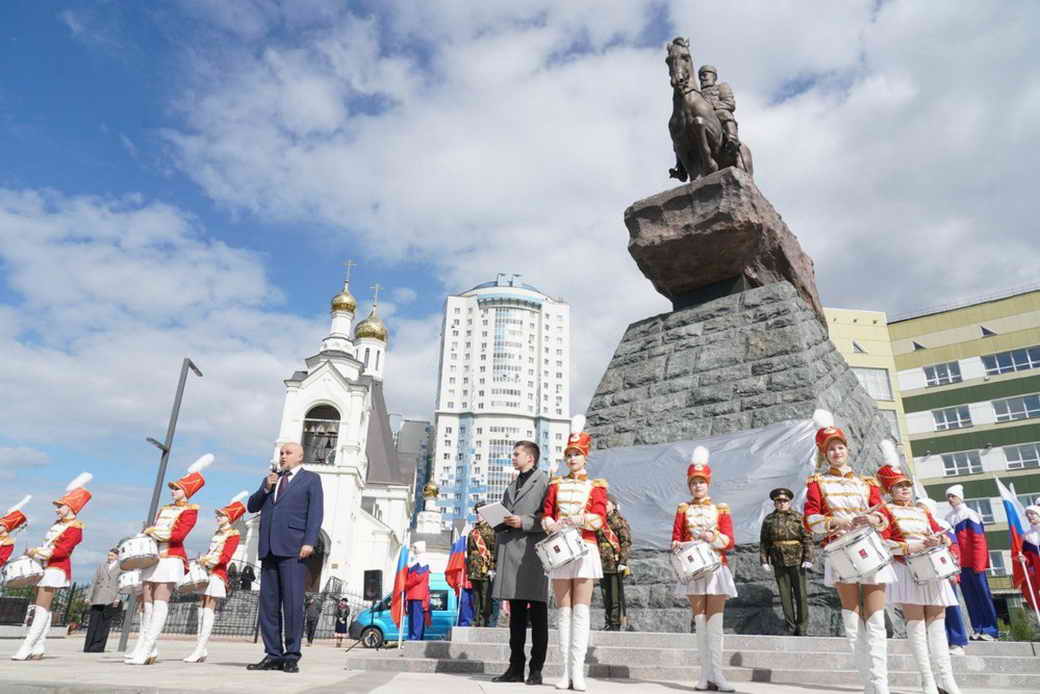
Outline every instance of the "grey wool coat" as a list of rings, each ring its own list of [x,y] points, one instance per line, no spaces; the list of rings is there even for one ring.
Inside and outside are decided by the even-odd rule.
[[[496,599],[511,600],[548,601],[548,580],[534,546],[547,536],[541,528],[542,506],[550,480],[544,470],[535,470],[520,489],[515,479],[505,490],[502,501],[503,506],[512,513],[522,517],[522,528],[513,528],[502,524],[496,528],[496,574],[494,579],[492,596]]]

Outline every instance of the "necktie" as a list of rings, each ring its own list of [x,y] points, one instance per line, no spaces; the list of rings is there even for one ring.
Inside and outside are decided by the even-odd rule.
[[[287,486],[289,477],[290,477],[289,473],[284,473],[280,478],[276,489],[275,500],[276,503],[280,499],[285,487]]]

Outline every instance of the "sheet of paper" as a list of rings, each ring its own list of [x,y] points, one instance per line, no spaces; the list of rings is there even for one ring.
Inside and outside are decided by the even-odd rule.
[[[479,516],[492,527],[494,527],[504,522],[504,518],[508,515],[512,514],[499,502],[483,505],[478,511]]]

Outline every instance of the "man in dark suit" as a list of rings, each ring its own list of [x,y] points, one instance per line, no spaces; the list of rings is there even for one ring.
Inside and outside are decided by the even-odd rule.
[[[304,560],[314,552],[323,518],[323,494],[320,476],[302,468],[303,448],[297,443],[292,442],[281,445],[279,470],[268,474],[258,490],[249,498],[247,507],[250,513],[261,512],[258,555],[261,561],[260,588],[260,623],[266,656],[259,662],[246,667],[252,670],[280,669],[286,672],[298,672],[304,624],[304,608],[306,573]]]

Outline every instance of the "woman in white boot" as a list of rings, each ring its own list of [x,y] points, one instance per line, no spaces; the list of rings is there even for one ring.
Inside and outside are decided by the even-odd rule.
[[[735,545],[732,518],[727,504],[714,502],[708,494],[712,471],[708,464],[709,450],[699,445],[694,451],[687,473],[687,484],[692,496],[691,501],[679,504],[674,520],[672,534],[672,547],[675,551],[684,543],[694,541],[707,542],[720,555],[721,565],[706,576],[675,585],[676,598],[684,595],[688,598],[694,618],[701,668],[701,678],[693,688],[699,691],[712,690],[731,692],[735,690],[724,677],[722,665],[723,639],[723,614],[726,600],[738,596],[726,555]]]
[[[824,546],[846,533],[869,525],[883,533],[888,521],[878,510],[883,501],[875,478],[856,475],[849,464],[848,440],[844,432],[833,425],[833,416],[828,412],[818,409],[812,417],[818,429],[815,438],[818,465],[823,471],[808,478],[803,516],[806,526]],[[856,664],[864,680],[866,694],[888,694],[887,641],[884,617],[885,585],[895,580],[893,569],[888,565],[855,583],[837,583],[829,557],[825,554],[824,584],[836,588],[841,603],[843,627]]]
[[[908,640],[921,677],[923,694],[960,694],[953,676],[945,626],[945,607],[958,604],[948,579],[919,584],[915,582],[905,558],[935,546],[951,544],[949,539],[927,509],[913,502],[912,481],[903,474],[894,444],[887,440],[882,442],[886,464],[877,471],[877,478],[892,500],[881,508],[889,523],[886,542],[895,560],[893,564],[896,580],[886,585],[887,599],[900,607],[907,624]],[[932,670],[933,665],[938,669],[940,683],[938,688]]]
[[[207,656],[207,645],[214,623],[217,600],[227,598],[228,565],[240,543],[240,532],[233,527],[235,522],[244,515],[246,508],[240,501],[248,496],[248,491],[242,491],[234,497],[228,505],[215,511],[218,528],[205,555],[200,556],[197,560],[209,573],[209,582],[203,594],[199,613],[197,642],[194,651],[182,661],[192,663],[204,662]]]
[[[188,474],[179,480],[169,483],[172,503],[163,506],[158,511],[153,525],[142,532],[157,541],[159,550],[159,562],[153,566],[142,570],[142,596],[144,603],[137,646],[123,661],[132,665],[147,665],[156,663],[158,659],[157,642],[165,624],[168,612],[168,602],[176,585],[184,575],[189,564],[183,543],[198,519],[198,506],[188,503],[191,496],[204,486],[205,480],[199,472],[213,462],[213,455],[206,454],[194,462],[188,469]]]
[[[558,626],[563,675],[556,685],[559,690],[571,688],[577,691],[586,691],[584,668],[590,633],[590,606],[594,585],[603,575],[595,531],[606,524],[607,483],[603,479],[588,479],[585,469],[592,438],[583,430],[586,417],[579,415],[572,419],[571,434],[563,454],[569,473],[564,477],[554,477],[549,485],[543,506],[542,527],[549,534],[570,526],[580,530],[582,540],[589,544],[589,551],[581,558],[554,570],[550,573],[558,611]]]
[[[19,661],[42,659],[45,651],[45,640],[52,618],[50,609],[55,592],[71,584],[71,555],[74,549],[82,540],[84,524],[76,517],[92,496],[84,487],[93,477],[88,473],[83,473],[69,483],[63,496],[53,502],[57,519],[47,532],[43,545],[30,549],[25,553],[44,564],[44,575],[37,584],[36,598],[32,624],[21,646],[12,659]]]

